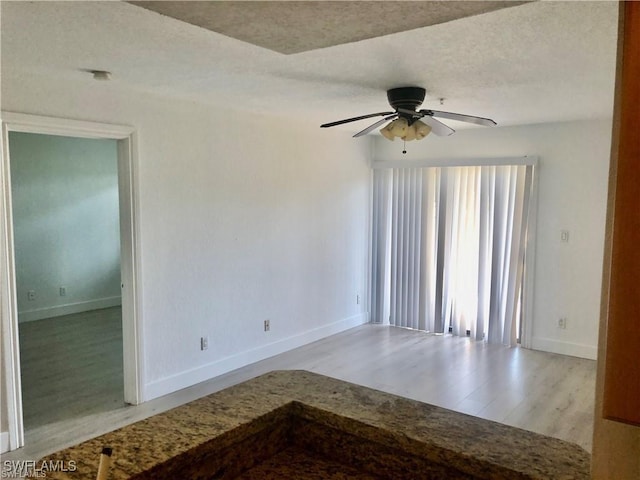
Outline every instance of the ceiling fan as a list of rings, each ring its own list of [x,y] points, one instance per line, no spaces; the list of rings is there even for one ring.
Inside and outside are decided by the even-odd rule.
[[[375,113],[322,124],[322,128],[330,127],[383,115],[382,119],[353,135],[353,137],[361,137],[388,122],[380,131],[384,137],[392,141],[396,136],[406,141],[423,139],[431,132],[439,136],[447,136],[452,134],[456,131],[433,117],[461,121],[486,126],[495,126],[496,122],[491,119],[469,115],[428,109],[416,110],[424,101],[426,92],[424,88],[418,87],[402,87],[391,89],[387,91],[388,102],[395,111]]]

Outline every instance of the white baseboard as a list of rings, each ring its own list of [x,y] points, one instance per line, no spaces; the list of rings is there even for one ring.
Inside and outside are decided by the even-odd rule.
[[[144,387],[143,396],[143,401],[147,401],[188,387],[250,364],[293,349],[363,324],[369,321],[369,313],[363,313],[342,320],[253,349],[239,353],[199,367],[149,383]]]
[[[110,297],[80,302],[72,303],[56,306],[46,307],[30,310],[22,311],[18,313],[19,322],[21,323],[59,316],[112,307],[121,305],[121,296]]]
[[[531,348],[535,350],[539,350],[554,353],[595,360],[597,359],[597,346],[593,346],[581,344],[559,341],[554,339],[534,337],[531,343]]]
[[[9,433],[7,432],[0,432],[0,453],[5,453],[9,451]]]

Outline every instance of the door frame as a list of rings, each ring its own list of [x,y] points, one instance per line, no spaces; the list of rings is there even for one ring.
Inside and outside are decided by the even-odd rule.
[[[140,300],[139,264],[137,180],[137,143],[136,132],[134,127],[41,116],[11,112],[2,112],[1,131],[1,143],[2,161],[0,167],[0,183],[2,190],[0,197],[0,254],[3,260],[0,264],[0,311],[1,317],[3,377],[5,381],[9,430],[9,451],[24,446],[24,431],[22,403],[15,266],[9,147],[9,132],[19,132],[99,139],[117,139],[120,224],[122,315],[123,341],[124,402],[135,405],[142,402],[142,360]]]

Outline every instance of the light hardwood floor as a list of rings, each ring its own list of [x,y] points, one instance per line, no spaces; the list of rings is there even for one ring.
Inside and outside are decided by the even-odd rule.
[[[43,455],[166,410],[269,371],[279,369],[304,369],[462,412],[574,442],[591,451],[596,365],[593,361],[517,348],[490,345],[463,338],[430,335],[420,332],[386,326],[364,325],[242,368],[200,384],[143,404],[40,427],[26,432],[27,447],[9,454],[8,459],[37,459]]]

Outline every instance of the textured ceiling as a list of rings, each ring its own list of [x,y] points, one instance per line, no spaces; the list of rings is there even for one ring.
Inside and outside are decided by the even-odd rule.
[[[505,1],[383,1],[213,1],[131,1],[131,3],[182,21],[284,54],[291,54],[348,43],[424,27],[521,4],[525,2]]]
[[[618,2],[533,2],[424,27],[287,56],[120,1],[18,2],[0,1],[2,81],[3,97],[10,97],[12,85],[19,85],[27,78],[54,78],[70,85],[89,84],[95,89],[124,89],[182,98],[223,108],[239,108],[249,113],[275,115],[317,125],[337,119],[387,110],[386,89],[413,84],[427,89],[424,107],[495,118],[500,126],[611,116],[615,68]],[[104,69],[114,73],[111,82],[94,82],[86,69]],[[367,126],[366,121],[335,128],[355,132]],[[455,129],[464,125],[447,121]],[[437,101],[444,96],[444,107]]]

